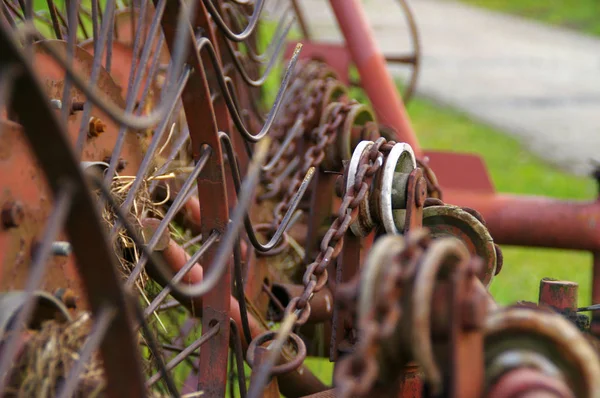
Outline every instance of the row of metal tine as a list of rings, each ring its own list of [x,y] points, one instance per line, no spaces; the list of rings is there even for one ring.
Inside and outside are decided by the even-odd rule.
[[[112,0],[65,0],[64,4],[49,0],[44,11],[35,9],[33,0],[0,0],[0,13],[3,41],[9,40],[21,48],[25,60],[31,60],[29,49],[35,40],[65,69],[64,89],[59,104],[62,127],[67,125],[72,88],[80,90],[86,98],[74,154],[81,161],[92,107],[96,107],[120,125],[115,145],[104,180],[96,179],[92,181],[102,198],[115,211],[118,221],[111,233],[123,227],[144,253],[125,283],[131,288],[149,261],[170,282],[144,311],[135,303],[137,324],[142,329],[146,343],[152,352],[158,353],[161,348],[149,329],[146,318],[156,311],[171,291],[188,298],[201,296],[213,289],[225,271],[232,254],[239,250],[239,237],[244,225],[250,242],[259,251],[270,251],[282,237],[310,180],[306,179],[295,196],[283,220],[268,243],[260,242],[247,214],[267,156],[267,147],[260,141],[270,133],[282,103],[299,54],[297,50],[287,67],[273,104],[265,115],[255,89],[262,86],[273,70],[294,19],[290,7],[280,14],[273,40],[262,54],[256,46],[257,28],[266,0],[196,1],[181,1],[176,33],[168,66],[160,65],[160,55],[165,39],[160,25],[168,0],[144,1],[134,0],[128,5]],[[203,245],[189,260],[184,268],[173,277],[167,266],[152,251],[158,240],[187,200],[194,194],[194,184],[215,149],[205,145],[177,196],[162,220],[153,238],[146,243],[126,218],[143,181],[150,171],[153,159],[174,117],[181,109],[181,94],[191,74],[197,72],[187,63],[192,37],[189,33],[194,24],[197,7],[205,7],[222,36],[222,41],[236,71],[248,88],[238,87],[222,68],[219,52],[204,31],[194,29],[194,48],[211,62],[202,66],[218,85],[210,87],[213,101],[223,99],[235,128],[245,141],[256,145],[245,145],[252,160],[243,178],[237,164],[231,131],[219,132],[219,138],[228,161],[232,162],[231,175],[238,197],[224,236],[216,232],[203,239]],[[11,334],[0,359],[0,392],[6,385],[18,345],[19,334],[32,315],[35,306],[34,293],[40,286],[54,242],[69,217],[77,190],[83,188],[69,179],[53,184],[56,197],[39,249],[35,253],[26,287],[27,299],[15,322],[17,329]],[[131,14],[133,55],[123,109],[107,99],[97,87],[102,67],[111,72],[112,44],[116,39],[114,25],[118,10],[127,7],[138,11]],[[127,196],[121,206],[115,202],[108,187],[117,168],[127,130],[152,129],[152,138]],[[107,304],[96,315],[94,325],[77,362],[57,396],[69,397],[76,388],[79,374],[100,344],[117,316],[118,308]],[[172,397],[179,395],[169,371],[219,331],[217,325],[165,364],[160,354],[152,355],[160,372],[146,381],[149,387],[162,377]],[[217,253],[202,282],[195,285],[180,283],[183,277],[209,247],[219,242]],[[92,38],[94,55],[90,77],[83,78],[72,65],[76,47],[79,41]],[[0,109],[11,106],[13,73],[24,73],[16,62],[8,63],[8,57],[1,62]],[[160,101],[150,112],[142,113],[150,88],[158,70],[167,70]],[[237,360],[240,393],[245,394],[240,336],[232,320],[232,342]],[[246,110],[241,109],[238,93],[243,90],[250,94],[254,119],[262,122],[260,129],[250,129]],[[66,58],[45,42],[40,26],[48,26],[54,38],[67,41]],[[186,128],[171,149],[166,162],[172,161],[189,139]],[[246,318],[242,315],[242,332],[247,341],[252,340]],[[236,273],[241,273],[240,256],[234,256]],[[238,289],[240,305],[245,302],[242,289]],[[91,21],[91,36],[86,25],[85,20]]]

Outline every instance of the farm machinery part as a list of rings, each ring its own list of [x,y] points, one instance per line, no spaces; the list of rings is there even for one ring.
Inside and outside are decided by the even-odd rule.
[[[134,1],[126,6],[112,1],[48,3],[45,10],[34,9],[32,2],[0,1],[0,164],[1,209],[0,252],[0,390],[4,396],[226,396],[320,396],[377,395],[478,397],[483,396],[597,396],[600,368],[593,344],[557,311],[576,321],[577,303],[545,292],[550,281],[543,282],[539,306],[499,308],[486,290],[502,266],[502,254],[477,210],[442,203],[440,184],[413,139],[397,142],[410,128],[397,93],[387,87],[371,108],[352,99],[348,88],[325,62],[299,58],[299,47],[295,49],[271,107],[266,111],[261,90],[293,23],[288,11],[276,22],[275,35],[264,50],[258,28],[266,1]],[[345,33],[352,26],[369,30],[356,4],[331,1]],[[304,359],[310,354],[335,361],[334,391],[315,375]],[[371,95],[377,80],[363,73],[385,65],[366,34],[370,56],[357,63],[365,90]],[[356,59],[357,42],[350,40],[350,51]],[[244,359],[253,370],[247,379]]]

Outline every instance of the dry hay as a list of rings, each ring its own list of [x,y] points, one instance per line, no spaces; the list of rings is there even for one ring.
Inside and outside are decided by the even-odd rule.
[[[4,392],[5,397],[23,398],[27,397],[48,398],[56,396],[76,362],[80,358],[79,354],[91,330],[92,319],[89,313],[83,312],[72,322],[63,322],[56,320],[50,320],[42,323],[41,329],[37,331],[29,330],[29,336],[17,361],[13,368],[13,375],[10,384]],[[85,366],[78,378],[78,384],[72,397],[105,397],[105,378],[102,360],[98,351],[95,351]],[[148,391],[148,397],[153,398],[169,397],[156,391]],[[152,367],[146,366],[145,372],[153,372]]]
[[[44,322],[39,331],[30,331],[30,336],[14,368],[15,372],[10,386],[6,392],[6,396],[17,397],[54,397],[75,363],[79,357],[79,353],[90,331],[91,325],[91,318],[88,313],[82,313],[77,319],[69,323],[52,320]],[[104,373],[99,355],[95,353],[85,367],[80,375],[75,397],[98,397],[104,389]]]

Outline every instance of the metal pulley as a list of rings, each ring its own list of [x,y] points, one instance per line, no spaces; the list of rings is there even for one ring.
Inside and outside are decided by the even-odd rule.
[[[425,207],[423,211],[423,225],[431,232],[433,239],[450,236],[459,239],[472,255],[478,255],[483,261],[483,265],[478,274],[479,278],[485,286],[489,286],[493,278],[499,269],[498,265],[496,247],[490,234],[479,215],[469,209],[464,209],[457,206],[443,205]]]
[[[498,311],[487,317],[484,327],[485,341],[485,372],[486,396],[492,398],[524,396],[576,397],[588,398],[600,396],[600,364],[597,354],[584,335],[580,334],[575,326],[558,314],[541,309],[515,306]]]
[[[406,225],[412,225],[410,220],[406,222],[411,216],[420,223],[420,218],[411,207],[422,207],[426,193],[426,183],[416,166],[415,154],[409,144],[396,142],[387,155],[370,191],[360,205],[359,217],[351,226],[352,232],[357,236],[366,236],[376,224],[382,224],[387,233],[397,234],[404,230]],[[354,184],[361,167],[361,159],[364,153],[371,150],[375,143],[371,141],[362,141],[357,144],[347,168],[345,190],[349,191]]]

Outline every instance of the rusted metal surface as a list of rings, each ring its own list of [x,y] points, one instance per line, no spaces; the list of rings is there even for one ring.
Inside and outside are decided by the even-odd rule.
[[[539,303],[542,304],[548,305],[560,311],[568,310],[571,311],[576,311],[578,307],[578,284],[573,282],[556,280],[549,278],[545,278],[540,281]]]
[[[40,288],[64,309],[65,321],[90,309],[91,329],[52,395],[70,395],[78,390],[83,372],[101,353],[108,396],[177,396],[181,394],[271,396],[444,396],[462,398],[493,396],[598,396],[600,368],[592,337],[585,337],[569,320],[579,322],[576,286],[568,281],[542,280],[539,305],[501,308],[486,289],[502,267],[501,243],[598,251],[597,204],[497,195],[482,161],[478,156],[432,152],[423,155],[358,1],[330,1],[346,40],[346,48],[327,46],[307,39],[300,63],[295,47],[272,107],[266,111],[261,87],[280,53],[292,20],[286,10],[266,50],[258,28],[265,1],[134,2],[124,7],[113,1],[69,2],[59,7],[49,0],[47,13],[37,13],[28,2],[1,0],[0,65],[0,165],[15,172],[0,175],[0,287],[3,292],[25,288],[24,300],[4,318],[0,338],[0,391],[8,382],[13,360],[22,361],[45,306],[35,296]],[[320,381],[306,364],[306,355],[327,356],[335,363],[333,389]],[[355,64],[373,107],[353,101],[347,67]],[[417,53],[390,57],[387,61],[419,65],[419,45],[413,17],[405,7]],[[48,27],[49,37],[34,31],[33,18]],[[594,269],[593,302],[600,302],[597,273]],[[245,358],[253,370],[247,380],[242,362]],[[299,21],[308,37],[309,18]]]

